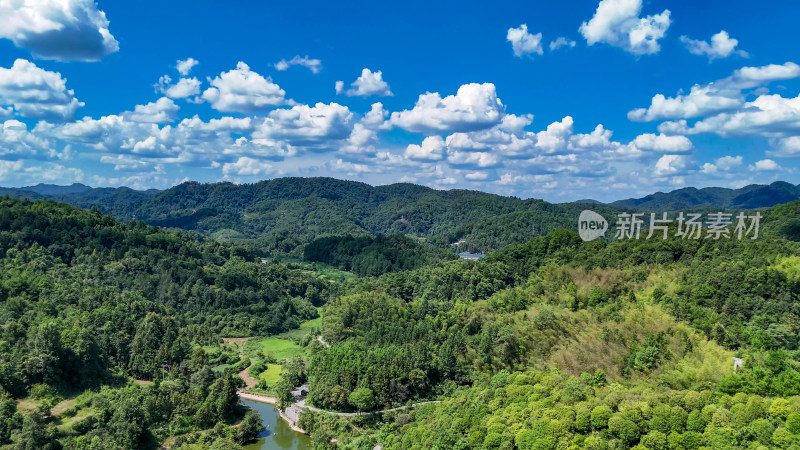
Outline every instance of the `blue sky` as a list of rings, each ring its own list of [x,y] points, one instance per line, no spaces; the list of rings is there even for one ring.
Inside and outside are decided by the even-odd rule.
[[[165,188],[185,180],[249,182],[282,176],[330,176],[379,184],[408,181],[443,189],[464,188],[557,201],[591,198],[611,200],[688,186],[738,186],[782,180],[796,181],[800,149],[800,62],[794,33],[800,4],[789,2],[704,1],[686,2],[619,0],[560,2],[457,2],[350,3],[312,2],[213,2],[209,1],[123,2],[0,0],[0,186],[18,186],[42,182]]]

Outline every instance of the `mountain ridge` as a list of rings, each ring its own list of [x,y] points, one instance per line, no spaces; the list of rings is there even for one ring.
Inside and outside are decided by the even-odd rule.
[[[167,228],[180,228],[211,239],[227,241],[254,241],[266,253],[300,252],[304,244],[325,236],[403,234],[427,240],[437,246],[456,246],[459,252],[485,252],[560,228],[572,228],[581,210],[589,208],[609,218],[622,211],[669,211],[695,209],[748,209],[765,207],[800,199],[800,187],[786,182],[775,182],[769,185],[750,185],[739,189],[717,188],[683,188],[668,193],[658,192],[642,198],[622,200],[606,204],[588,199],[566,203],[550,203],[540,199],[524,199],[465,189],[440,190],[409,183],[373,186],[366,183],[323,177],[283,177],[246,184],[185,182],[163,191],[139,191],[128,188],[92,188],[78,183],[68,186],[43,185],[21,188],[0,188],[0,194],[33,200],[48,199],[71,204],[84,209],[96,209],[125,221],[136,220]]]

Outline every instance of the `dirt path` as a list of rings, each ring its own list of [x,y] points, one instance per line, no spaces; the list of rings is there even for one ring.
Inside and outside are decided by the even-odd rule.
[[[273,405],[277,404],[277,398],[269,396],[258,395],[245,393],[240,391],[238,394],[240,398],[264,403],[273,404]]]
[[[317,336],[317,341],[326,348],[330,348],[330,344],[329,344],[325,341],[323,339],[321,335]]]
[[[252,365],[239,372],[238,375],[245,381],[245,385],[244,392],[251,389],[258,385],[259,380],[253,377],[249,374],[249,370]],[[240,359],[244,356],[240,355]]]

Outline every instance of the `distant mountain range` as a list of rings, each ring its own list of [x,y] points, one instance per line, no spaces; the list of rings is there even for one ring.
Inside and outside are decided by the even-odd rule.
[[[266,251],[289,252],[320,236],[351,234],[409,234],[424,238],[436,245],[449,245],[458,242],[458,251],[477,252],[496,249],[513,242],[525,241],[532,235],[545,234],[556,227],[573,228],[580,211],[589,208],[603,215],[612,216],[621,210],[670,211],[692,209],[747,209],[767,207],[800,199],[800,186],[778,181],[769,185],[751,185],[738,189],[716,188],[687,188],[604,204],[590,199],[558,204],[532,199],[525,200],[469,190],[441,190],[405,183],[373,187],[364,183],[327,178],[301,178],[287,177],[247,184],[186,182],[166,190],[137,191],[129,188],[94,188],[78,183],[67,186],[42,184],[19,188],[0,188],[0,194],[18,198],[55,200],[88,209],[93,208],[127,221],[137,219],[154,225],[185,229],[210,238],[226,240],[253,240]]]
[[[712,187],[699,189],[691,187],[679,189],[668,193],[658,192],[641,198],[621,200],[610,203],[609,206],[642,210],[665,211],[672,211],[691,208],[750,209],[768,207],[789,202],[800,199],[800,185],[793,185],[787,182],[777,181],[767,185],[752,184],[738,189]]]

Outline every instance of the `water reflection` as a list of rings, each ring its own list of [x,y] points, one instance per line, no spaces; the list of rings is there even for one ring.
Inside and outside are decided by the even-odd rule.
[[[259,435],[259,439],[256,442],[243,447],[248,450],[311,450],[310,437],[292,430],[286,422],[279,417],[279,413],[273,405],[253,401],[249,400],[241,399],[241,403],[257,411],[262,419],[262,423],[267,429]]]

